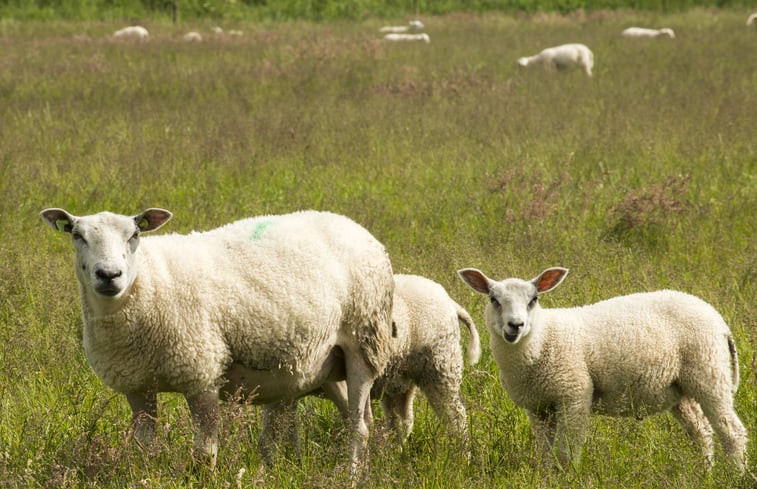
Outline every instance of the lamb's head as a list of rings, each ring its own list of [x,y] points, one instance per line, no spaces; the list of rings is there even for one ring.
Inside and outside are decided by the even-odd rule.
[[[520,67],[526,67],[528,66],[530,62],[530,58],[528,57],[520,57],[517,62]]]
[[[533,315],[538,308],[538,302],[539,294],[550,291],[560,284],[568,272],[565,268],[548,268],[537,277],[529,281],[513,278],[497,281],[490,279],[479,270],[472,268],[461,269],[458,273],[464,282],[476,291],[488,295],[490,302],[485,309],[486,321],[491,329],[501,335],[504,340],[512,344],[516,344],[531,332]]]
[[[81,285],[101,298],[118,298],[127,290],[136,277],[135,254],[138,248],[140,233],[157,229],[170,219],[172,215],[169,211],[152,208],[134,216],[127,216],[104,212],[88,216],[75,216],[62,209],[50,208],[41,212],[41,218],[58,231],[70,233],[76,253],[76,272]]]

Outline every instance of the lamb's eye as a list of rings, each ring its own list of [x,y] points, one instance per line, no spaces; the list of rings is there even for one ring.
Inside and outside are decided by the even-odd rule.
[[[130,238],[129,241],[133,241],[139,238],[139,234],[140,234],[138,230],[134,232]]]
[[[530,301],[528,304],[528,307],[529,309],[534,307],[538,301],[538,296],[534,296]]]
[[[87,243],[83,236],[78,232],[74,231],[73,233],[72,231],[72,236],[73,240],[78,241],[79,241],[85,244]]]
[[[500,306],[500,304],[497,300],[497,299],[491,296],[490,297],[490,301],[493,306],[498,307]]]

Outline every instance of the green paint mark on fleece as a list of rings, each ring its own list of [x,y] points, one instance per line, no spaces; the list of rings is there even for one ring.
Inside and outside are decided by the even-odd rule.
[[[273,220],[263,220],[257,223],[256,223],[250,238],[253,241],[260,240],[265,230],[273,224]]]

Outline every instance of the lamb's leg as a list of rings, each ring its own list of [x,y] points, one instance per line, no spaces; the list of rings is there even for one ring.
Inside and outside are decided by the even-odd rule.
[[[723,395],[724,399],[717,403],[711,403],[700,402],[703,411],[722,443],[725,451],[732,459],[739,471],[743,473],[745,469],[746,458],[745,460],[747,442],[748,440],[747,431],[738,417],[733,408],[732,400],[730,395]]]
[[[557,409],[555,414],[557,427],[555,438],[555,442],[557,449],[558,458],[563,468],[567,468],[571,464],[579,464],[583,445],[585,440],[586,431],[590,414],[591,401],[591,397],[587,400],[577,400],[562,406]]]
[[[132,427],[134,431],[134,435],[138,443],[144,447],[149,447],[154,441],[156,431],[157,413],[157,394],[154,392],[146,393],[130,393],[126,395],[128,401],[132,410],[133,415],[132,422]]]
[[[548,466],[552,465],[554,455],[553,451],[557,426],[555,413],[550,411],[542,412],[527,411],[533,433],[538,456],[542,457],[542,462]]]
[[[195,437],[194,441],[195,449],[195,458],[207,462],[212,471],[215,468],[218,448],[218,420],[219,416],[218,397],[218,391],[207,391],[194,396],[185,396],[195,425]]]
[[[460,395],[459,388],[459,379],[449,379],[448,377],[440,376],[441,382],[420,386],[426,396],[429,403],[433,410],[448,428],[453,437],[467,449],[469,439],[468,434],[467,414]]]
[[[390,424],[400,444],[404,444],[411,432],[414,422],[413,402],[415,395],[415,387],[411,386],[407,391],[397,394],[390,394],[384,393],[382,400],[382,406]]]
[[[301,456],[301,450],[297,419],[297,407],[299,402],[295,399],[263,405],[262,425],[259,440],[259,448],[264,461],[268,465],[272,465],[281,439],[286,436],[287,448],[293,452],[293,456],[299,461]]]
[[[706,466],[708,470],[712,468],[714,460],[713,457],[713,432],[711,426],[698,403],[692,399],[688,398],[683,398],[679,403],[670,410],[673,416],[678,420],[694,443],[698,446],[704,457]]]

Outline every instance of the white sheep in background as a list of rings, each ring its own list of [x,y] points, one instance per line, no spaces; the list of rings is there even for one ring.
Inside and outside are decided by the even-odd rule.
[[[593,52],[583,44],[572,43],[557,46],[545,49],[536,55],[527,57],[522,57],[518,59],[518,64],[524,68],[533,64],[540,64],[549,69],[556,70],[570,70],[576,68],[581,68],[588,76],[592,76],[592,70],[594,62]]]
[[[131,40],[146,41],[149,37],[149,33],[146,28],[136,25],[134,26],[129,26],[116,31],[113,34],[113,38],[117,39],[126,40]]]
[[[380,32],[385,33],[405,33],[413,31],[418,31],[424,29],[424,24],[419,20],[410,20],[408,25],[402,26],[385,26],[380,28]]]
[[[430,39],[429,35],[425,33],[413,34],[390,33],[384,36],[384,40],[392,42],[407,42],[422,41],[430,44]]]
[[[713,460],[712,427],[717,432],[727,453],[733,458],[740,469],[744,469],[747,432],[734,410],[733,403],[739,380],[737,352],[730,330],[718,312],[699,298],[680,292],[667,290],[621,296],[583,307],[543,310],[538,303],[539,295],[558,286],[568,272],[565,268],[551,268],[529,281],[512,278],[497,282],[476,269],[468,268],[458,272],[463,281],[476,291],[489,296],[485,314],[491,338],[492,354],[498,366],[500,381],[514,402],[527,411],[538,443],[549,452],[555,444],[562,463],[579,459],[590,413],[638,417],[669,410],[700,447],[709,467]]]
[[[752,13],[748,18],[746,22],[746,26],[747,24],[748,26],[756,23],[757,21],[757,11],[756,13]]]
[[[384,248],[368,231],[344,216],[324,212],[306,211],[280,216],[265,216],[241,220],[211,231],[186,235],[174,234],[141,238],[141,233],[156,230],[172,217],[171,212],[153,208],[131,217],[105,212],[79,218],[61,209],[45,209],[40,216],[55,229],[72,234],[83,317],[83,345],[90,364],[106,385],[126,395],[134,414],[134,428],[137,439],[148,444],[154,435],[158,392],[179,392],[185,396],[196,425],[195,452],[214,466],[217,452],[218,397],[241,393],[255,403],[275,403],[265,409],[308,393],[327,382],[346,380],[349,400],[352,469],[358,468],[369,433],[364,418],[372,383],[387,363],[391,338],[391,307],[394,285],[391,266]]]
[[[474,365],[479,360],[481,351],[478,331],[468,312],[452,299],[440,284],[421,276],[397,274],[395,280],[392,320],[391,358],[384,373],[373,383],[372,398],[380,399],[383,410],[399,441],[404,442],[411,433],[414,421],[413,403],[417,387],[424,393],[431,407],[457,441],[466,445],[468,441],[467,414],[460,395],[463,370],[463,357],[460,341],[459,320],[467,327],[470,335],[467,351],[468,363]],[[264,420],[261,432],[261,449],[267,461],[271,459],[272,447],[283,438],[298,452],[299,442],[296,423],[296,403],[281,404],[278,412]],[[346,421],[349,412],[344,381],[324,386],[324,392],[336,405]]]
[[[184,41],[189,42],[201,42],[203,39],[202,35],[198,32],[194,31],[191,31],[184,34],[183,39]]]
[[[656,29],[636,27],[630,27],[625,29],[621,33],[622,37],[631,38],[656,38],[661,37],[676,38],[673,30],[669,28]]]

